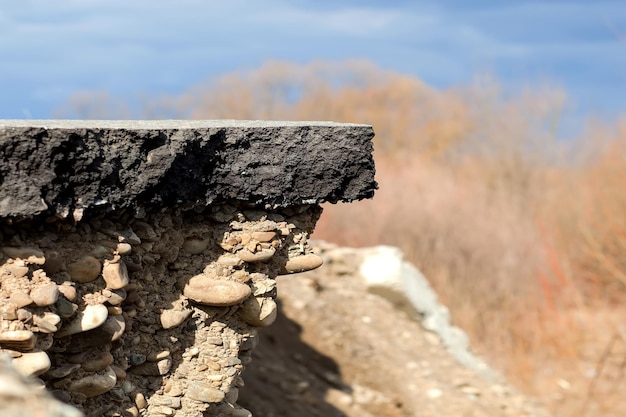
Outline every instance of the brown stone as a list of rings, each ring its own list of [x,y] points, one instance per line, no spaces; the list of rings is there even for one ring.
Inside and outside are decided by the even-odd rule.
[[[321,266],[323,262],[322,258],[314,254],[306,254],[289,258],[284,267],[280,272],[282,274],[297,273],[312,270],[317,268]]]
[[[78,260],[69,264],[67,267],[67,271],[74,282],[85,283],[91,282],[97,279],[101,272],[101,264],[99,260],[92,256],[84,256]]]
[[[240,258],[242,260],[249,263],[256,262],[264,262],[268,261],[273,257],[275,253],[275,249],[272,247],[268,248],[264,248],[257,252],[253,252],[247,249],[243,249],[237,252],[237,254]]]
[[[52,275],[63,270],[64,266],[64,260],[58,252],[54,251],[49,251],[51,252],[46,252],[45,257],[45,262],[43,267],[45,271],[48,275]]]
[[[169,329],[177,326],[181,324],[189,317],[193,310],[187,309],[180,310],[172,309],[166,309],[161,312],[160,316],[160,320],[161,324],[164,329]]]
[[[182,248],[184,252],[194,255],[199,254],[205,251],[208,247],[209,241],[195,238],[189,238],[185,240]]]
[[[202,274],[190,278],[183,291],[184,295],[192,300],[204,305],[217,306],[229,306],[238,304],[245,300],[251,294],[251,290],[249,286],[235,281],[217,280]]]
[[[102,352],[94,358],[90,359],[86,361],[82,364],[82,368],[86,371],[91,372],[95,372],[103,370],[112,364],[114,360],[113,355],[109,352]]]

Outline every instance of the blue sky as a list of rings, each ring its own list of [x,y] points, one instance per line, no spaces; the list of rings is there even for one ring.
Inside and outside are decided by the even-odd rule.
[[[82,90],[106,90],[116,95],[132,97],[139,93],[178,93],[208,78],[233,70],[254,68],[269,60],[286,60],[303,63],[318,59],[337,60],[352,58],[368,59],[385,68],[415,75],[430,84],[441,88],[470,82],[477,74],[491,73],[512,90],[545,83],[566,89],[578,115],[591,113],[608,119],[626,112],[626,3],[619,0],[557,1],[489,1],[483,0],[397,1],[205,0],[150,1],[146,0],[0,0],[0,118],[46,118],[75,91]]]

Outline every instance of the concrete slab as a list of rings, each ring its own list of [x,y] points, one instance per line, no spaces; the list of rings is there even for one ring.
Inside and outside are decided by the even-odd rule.
[[[367,125],[319,122],[246,121],[228,120],[189,121],[177,120],[155,121],[0,120],[0,217],[29,218],[42,215],[64,216],[77,210],[85,213],[131,207],[166,207],[182,203],[204,205],[230,200],[235,200],[274,207],[357,200],[372,197],[376,188],[372,150],[373,128]]]

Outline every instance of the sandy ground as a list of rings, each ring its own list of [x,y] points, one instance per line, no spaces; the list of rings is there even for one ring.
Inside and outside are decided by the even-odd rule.
[[[239,403],[258,417],[334,416],[338,417],[463,416],[548,416],[547,412],[533,400],[522,395],[507,384],[487,381],[455,362],[441,345],[438,336],[427,331],[381,297],[368,293],[357,273],[359,263],[358,256],[336,256],[331,252],[323,253],[327,263],[320,269],[303,274],[279,278],[278,287],[280,313],[276,323],[260,332],[260,342],[253,354],[253,361],[244,372],[245,387],[240,390]]]

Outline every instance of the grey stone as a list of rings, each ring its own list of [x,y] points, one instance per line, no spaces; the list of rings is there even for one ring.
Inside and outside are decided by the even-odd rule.
[[[222,401],[225,397],[225,393],[218,389],[214,388],[210,385],[206,383],[198,381],[190,381],[189,384],[190,385],[185,396],[193,400],[206,403],[218,403]]]
[[[68,376],[81,368],[81,364],[65,364],[57,368],[52,369],[45,373],[45,376],[48,378],[55,379],[64,378]]]
[[[82,394],[89,398],[102,394],[112,389],[115,385],[117,380],[114,372],[109,366],[105,370],[99,373],[92,374],[77,380],[72,381],[67,387],[68,391]]]
[[[170,206],[177,203],[204,204],[232,199],[281,207],[326,202],[349,201],[372,197],[376,188],[372,150],[373,131],[372,126],[324,122],[204,121],[100,121],[0,120],[0,206],[0,217],[32,217],[43,214],[79,218],[93,211],[109,211],[114,208]]]
[[[3,247],[2,250],[5,254],[11,258],[24,260],[27,263],[42,265],[45,263],[44,253],[38,249],[34,248],[20,247],[22,248],[14,247]],[[0,182],[0,216],[4,205],[4,194],[5,190],[2,189],[2,182]],[[0,132],[0,149],[2,148],[2,135]],[[0,123],[0,131],[2,133],[1,121]],[[0,175],[2,172],[2,168],[0,168]]]
[[[101,271],[101,265],[100,261],[92,256],[85,256],[71,263],[67,266],[67,271],[74,282],[84,283],[91,282],[98,278]]]
[[[160,322],[163,328],[168,329],[175,327],[181,324],[191,315],[192,311],[191,309],[175,310],[177,309],[166,309],[161,312],[160,317]]]

